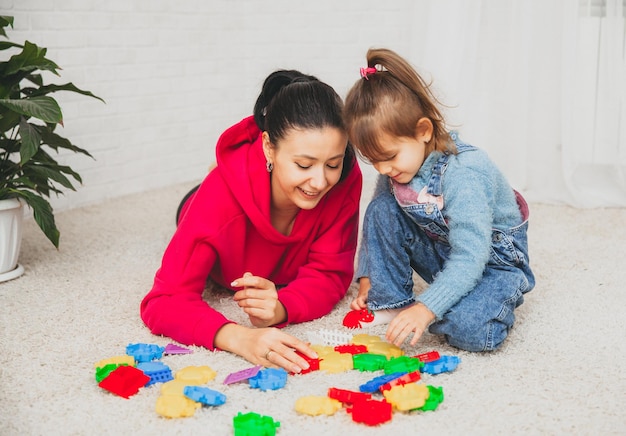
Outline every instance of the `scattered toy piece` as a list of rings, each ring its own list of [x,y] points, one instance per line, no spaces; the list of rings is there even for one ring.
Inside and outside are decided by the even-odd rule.
[[[202,405],[186,397],[177,395],[163,395],[157,398],[155,409],[159,415],[169,418],[189,417],[194,415],[196,410]]]
[[[365,353],[361,354],[356,354],[352,356],[354,369],[361,371],[371,371],[369,372],[377,371],[383,369],[386,362],[387,362],[387,358],[385,355],[370,353]]]
[[[392,405],[385,400],[380,401],[378,400],[370,399],[368,400],[358,401],[346,410],[352,415],[353,421],[366,424],[367,425],[373,426],[390,421],[392,417]]]
[[[374,320],[374,313],[365,308],[360,310],[352,310],[346,314],[343,320],[342,324],[346,327],[351,329],[362,328],[362,323],[371,322]]]
[[[261,364],[256,366],[232,373],[227,376],[223,382],[223,384],[231,384],[247,380],[252,377],[254,377],[262,368]]]
[[[432,411],[436,410],[439,405],[443,402],[444,396],[442,387],[436,387],[429,385],[427,387],[429,391],[429,396],[423,406],[417,409],[421,411]]]
[[[257,435],[268,436],[275,436],[276,433],[276,429],[280,427],[280,422],[276,421],[270,416],[263,416],[257,413],[251,412],[244,414],[240,412],[233,418],[234,436],[253,436]]]
[[[284,387],[287,380],[287,371],[281,368],[268,368],[261,370],[253,377],[249,378],[249,383],[252,388],[257,388],[263,391],[272,390],[276,390]]]
[[[212,380],[216,377],[217,373],[212,369],[208,366],[188,366],[176,372],[175,379],[180,380],[190,385],[198,385],[205,384]]]
[[[400,372],[412,372],[416,370],[420,370],[425,365],[422,361],[416,358],[405,356],[401,356],[392,358],[388,361],[384,363],[383,369],[385,374]]]
[[[401,385],[405,385],[411,383],[418,382],[421,378],[421,374],[419,370],[417,370],[412,372],[408,373],[385,384],[379,387],[379,391],[383,392],[390,389],[395,386]]]
[[[328,393],[328,397],[339,401],[345,404],[353,404],[358,401],[361,401],[365,400],[373,398],[372,397],[371,393],[359,392],[349,390],[334,388],[329,388]]]
[[[146,375],[140,370],[132,366],[123,365],[118,367],[99,383],[99,386],[104,389],[117,395],[127,398],[137,393],[141,387],[143,387],[149,382],[150,377]]]
[[[440,359],[440,353],[434,350],[429,352],[420,354],[412,357],[414,357],[420,359],[421,361],[425,363]]]
[[[166,346],[164,350],[164,354],[168,355],[179,354],[189,354],[193,353],[193,350],[176,345],[176,344],[171,343],[167,345]]]
[[[155,344],[136,343],[134,344],[129,344],[126,348],[126,355],[133,356],[136,362],[146,362],[161,359],[164,349],[165,348]]]
[[[438,374],[446,372],[450,372],[456,369],[461,360],[456,356],[443,355],[437,360],[431,362],[425,363],[421,371],[433,375]]]
[[[306,396],[298,399],[295,404],[295,409],[297,412],[313,416],[322,415],[320,414],[330,415],[334,414],[343,407],[342,403],[339,401],[326,396]]]
[[[163,383],[168,381],[173,380],[172,371],[168,366],[161,362],[150,361],[152,362],[142,362],[137,365],[137,368],[143,371],[146,375],[150,377],[150,381],[145,385],[148,386],[157,383]]]
[[[415,383],[408,384],[395,386],[388,390],[383,391],[383,394],[386,400],[396,409],[400,411],[407,411],[416,409],[424,406],[430,394],[426,385]]]
[[[223,405],[226,401],[226,395],[217,391],[210,389],[206,387],[194,386],[186,386],[183,392],[186,397],[192,400],[200,403],[204,405],[215,406]]]
[[[343,372],[354,369],[353,356],[350,354],[344,354],[333,351],[333,352],[326,355],[321,359],[319,365],[319,369],[328,373],[338,373]]]
[[[402,372],[400,373],[396,373],[383,375],[376,377],[361,385],[359,388],[360,392],[373,393],[379,391],[381,386],[394,380],[406,374],[406,373]]]
[[[353,337],[352,334],[337,330],[333,330],[321,329],[316,332],[310,331],[307,334],[308,339],[311,344],[317,344],[330,346],[334,346],[346,344],[350,343]]]

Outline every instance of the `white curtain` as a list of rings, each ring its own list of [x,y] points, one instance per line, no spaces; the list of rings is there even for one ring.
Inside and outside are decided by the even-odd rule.
[[[447,115],[450,126],[458,128],[466,141],[485,149],[505,173],[514,187],[523,192],[530,201],[564,203],[579,207],[626,206],[626,95],[625,0],[420,0],[415,7],[415,24],[412,35],[410,59],[427,80],[431,79],[441,101],[448,106]]]

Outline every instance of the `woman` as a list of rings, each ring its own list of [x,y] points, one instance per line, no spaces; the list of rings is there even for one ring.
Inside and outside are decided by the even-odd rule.
[[[216,147],[217,165],[181,207],[178,228],[164,254],[161,267],[156,274],[153,288],[141,303],[141,317],[153,333],[168,336],[182,343],[229,351],[241,356],[254,364],[280,367],[295,373],[308,369],[308,363],[296,351],[314,359],[318,356],[307,344],[277,328],[288,324],[309,321],[327,314],[345,294],[353,278],[362,177],[343,125],[341,99],[332,88],[315,78],[293,70],[279,70],[267,77],[254,108],[254,114],[223,132]],[[201,299],[207,277],[220,285],[235,290],[234,299],[250,319],[251,326],[237,325]]]

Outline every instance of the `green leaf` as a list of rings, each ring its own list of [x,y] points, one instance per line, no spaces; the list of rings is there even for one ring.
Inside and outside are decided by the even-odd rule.
[[[49,202],[40,196],[28,191],[17,191],[13,193],[18,197],[23,198],[33,211],[33,215],[36,222],[50,242],[58,249],[60,233],[57,228],[55,222],[52,208]]]
[[[11,48],[23,48],[23,45],[7,41],[0,41],[0,50],[5,50]],[[2,30],[0,30],[0,34],[2,34]],[[3,35],[6,36],[6,34]]]
[[[59,68],[57,64],[44,57],[48,49],[38,47],[36,44],[26,41],[21,53],[12,56],[7,63],[4,73],[6,75],[14,74],[20,71],[25,71],[29,72],[37,70],[37,69],[49,71],[57,75],[59,75],[57,71]]]
[[[29,123],[23,118],[20,122],[20,128],[19,132],[21,138],[22,146],[20,149],[20,164],[22,165],[31,159],[38,151],[41,141],[41,137],[35,126]]]
[[[36,96],[47,95],[48,93],[60,91],[68,91],[73,92],[92,97],[98,99],[103,102],[105,101],[103,99],[95,95],[89,91],[83,90],[77,87],[72,83],[65,83],[67,84],[60,85],[52,84],[38,87],[40,89],[34,90],[30,95],[34,97]]]
[[[66,149],[74,152],[83,154],[93,158],[93,156],[86,150],[72,144],[68,139],[64,138],[59,135],[55,133],[50,129],[46,127],[42,126],[37,126],[43,142],[47,145],[56,150],[60,148]]]
[[[0,105],[4,106],[20,114],[39,119],[47,123],[62,123],[62,113],[58,104],[54,98],[45,96],[25,99],[0,99]]]
[[[13,27],[14,17],[10,16],[0,16],[0,35],[7,37],[6,33],[4,29],[4,28],[8,26]]]

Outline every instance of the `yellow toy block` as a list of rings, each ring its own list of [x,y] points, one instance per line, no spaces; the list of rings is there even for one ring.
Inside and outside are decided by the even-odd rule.
[[[196,410],[201,407],[201,404],[190,399],[184,396],[174,395],[161,395],[156,402],[156,412],[160,415],[169,418],[189,417],[194,415]]]
[[[190,384],[182,380],[175,379],[170,381],[163,383],[161,387],[161,394],[165,396],[165,395],[172,396],[184,396],[184,388]]]
[[[380,341],[382,342],[374,342],[368,345],[367,346],[369,353],[385,355],[389,360],[393,357],[399,357],[405,354],[402,349],[393,344]]]
[[[353,337],[351,343],[357,345],[364,345],[368,347],[368,352],[369,350],[369,345],[371,344],[378,343],[382,342],[382,339],[378,336],[371,335],[367,334],[358,334],[354,336]]]
[[[336,352],[332,346],[320,345],[311,345],[311,348],[317,353],[319,358],[321,359],[325,356],[329,354],[332,354]]]
[[[207,366],[188,366],[176,372],[175,379],[183,381],[189,385],[198,385],[205,384],[214,379],[217,374],[214,370]]]
[[[430,394],[427,386],[422,384],[412,383],[404,385],[399,385],[395,386],[390,389],[382,392],[385,398],[395,409],[401,411],[407,411],[419,408],[424,405]]]
[[[339,401],[326,396],[306,396],[298,399],[295,404],[295,410],[300,413],[315,416],[323,414],[328,415],[332,415],[342,408],[342,403]]]
[[[332,352],[320,357],[319,369],[328,373],[338,373],[347,371],[353,369],[353,359],[351,354],[340,353],[335,351]]]
[[[106,359],[104,359],[94,364],[94,368],[102,368],[109,364],[121,365],[125,364],[131,366],[135,366],[135,360],[133,356],[127,355],[119,355],[121,356],[116,356]]]

